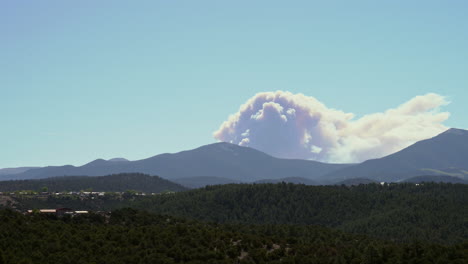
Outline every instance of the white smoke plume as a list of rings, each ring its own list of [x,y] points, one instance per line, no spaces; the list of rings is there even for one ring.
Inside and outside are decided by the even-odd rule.
[[[432,93],[416,97],[397,107],[384,112],[371,114],[355,119],[353,114],[329,108],[313,97],[282,91],[258,93],[240,107],[239,111],[227,119],[214,134],[215,138],[221,141],[252,147],[277,157],[307,159],[329,162],[361,162],[369,159],[382,157],[400,150],[418,141],[432,137],[448,129],[442,123],[449,117],[449,113],[439,111],[439,107],[449,104],[443,96]]]

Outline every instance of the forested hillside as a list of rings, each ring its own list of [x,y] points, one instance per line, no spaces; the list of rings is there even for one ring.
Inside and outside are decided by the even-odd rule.
[[[280,183],[281,184],[248,184],[216,186],[173,194],[148,197],[134,197],[130,199],[117,200],[107,196],[97,199],[79,199],[71,197],[50,197],[46,200],[31,199],[18,197],[20,209],[66,207],[95,210],[107,210],[125,207],[139,208],[153,212],[217,223],[318,225],[336,228],[347,232],[367,234],[376,237],[398,241],[408,241],[417,240],[438,243],[456,243],[468,240],[468,228],[466,221],[468,214],[468,185],[427,183],[418,185],[412,184],[395,184],[387,185],[373,184],[354,186],[310,186]]]
[[[417,183],[430,182],[438,182],[453,183],[468,184],[468,181],[458,177],[443,175],[445,176],[436,176],[431,175],[427,176],[419,176],[407,179],[403,182]]]
[[[466,263],[468,255],[463,245],[447,246],[416,243],[400,244],[372,239],[362,236],[352,235],[313,226],[285,226],[273,225],[265,226],[208,224],[152,214],[127,209],[113,212],[108,218],[93,214],[86,216],[66,217],[58,219],[50,216],[36,215],[24,215],[8,210],[0,210],[0,263],[10,264],[47,263],[79,264],[96,263],[114,264],[179,263],[211,263],[215,264],[236,263],[353,263]]]
[[[105,192],[123,192],[127,190],[133,190],[142,192],[157,193],[165,191],[182,191],[187,189],[180,185],[159,177],[136,173],[124,173],[114,175],[93,177],[83,176],[72,176],[58,177],[34,180],[27,180],[5,181],[0,182],[0,192],[8,192],[24,190],[41,191],[46,190],[50,192],[75,191],[85,190]]]
[[[146,208],[155,212],[187,217],[208,221],[265,224],[310,224],[328,226],[351,232],[369,234],[387,239],[402,240],[416,239],[437,242],[460,242],[468,238],[468,228],[466,224],[468,213],[468,185],[448,184],[395,184],[382,186],[378,184],[361,185],[352,187],[340,186],[311,186],[288,184],[251,185],[234,185],[207,187],[203,189],[180,193],[171,197],[160,197],[140,200],[133,205],[142,208]]]

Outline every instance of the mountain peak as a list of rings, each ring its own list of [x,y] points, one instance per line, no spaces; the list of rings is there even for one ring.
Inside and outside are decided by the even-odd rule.
[[[231,152],[239,149],[244,147],[234,144],[226,142],[218,142],[216,143],[205,145],[195,149],[196,150],[200,150],[219,151],[226,151]]]
[[[110,159],[107,161],[114,162],[126,162],[130,161],[124,158],[112,158],[114,159]]]
[[[222,147],[220,148],[227,147],[240,147],[239,145],[227,142],[215,142],[217,143],[213,143],[205,146]]]
[[[82,166],[95,166],[100,165],[106,162],[106,160],[99,158],[101,159],[97,159],[90,162]]]
[[[441,134],[445,134],[460,135],[468,135],[468,130],[461,129],[455,128],[451,128]]]

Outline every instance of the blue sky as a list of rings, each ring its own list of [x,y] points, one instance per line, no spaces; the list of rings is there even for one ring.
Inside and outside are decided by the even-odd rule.
[[[446,96],[451,103],[442,109],[452,114],[444,124],[449,127],[468,128],[466,101],[468,97],[468,2],[462,1],[172,1],[45,1],[1,1],[0,9],[0,167],[57,165],[68,164],[80,165],[96,158],[125,157],[129,159],[139,159],[165,152],[174,152],[215,142],[212,133],[248,99],[260,92],[282,90],[313,96],[328,106],[361,116],[395,107],[416,96],[431,92]]]

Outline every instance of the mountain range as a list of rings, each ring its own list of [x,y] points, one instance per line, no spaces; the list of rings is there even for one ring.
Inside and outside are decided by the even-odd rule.
[[[228,143],[216,143],[200,147],[195,149],[172,154],[167,153],[154,156],[146,159],[131,161],[121,158],[108,160],[98,159],[82,166],[75,167],[71,165],[23,169],[8,169],[11,173],[0,170],[0,180],[37,179],[61,176],[100,176],[121,173],[143,173],[162,177],[191,188],[199,187],[211,184],[221,184],[243,182],[276,182],[280,181],[301,182],[307,184],[331,184],[357,178],[365,182],[383,181],[390,182],[399,182],[417,176],[448,176],[457,177],[464,180],[468,179],[468,131],[460,129],[450,129],[436,137],[418,142],[400,151],[385,157],[366,161],[359,164],[331,164],[308,160],[288,159],[276,158],[257,150]]]
[[[0,179],[36,179],[61,176],[98,176],[121,173],[131,173],[135,172],[156,175],[170,180],[197,177],[221,177],[236,181],[249,182],[264,179],[278,179],[287,177],[320,178],[329,173],[349,166],[349,164],[330,164],[307,160],[283,159],[276,158],[254,149],[227,143],[215,143],[190,150],[172,154],[163,154],[137,161],[117,160],[119,161],[98,159],[79,167],[69,165],[63,166],[52,166],[28,170],[24,172],[11,175],[2,175]]]

